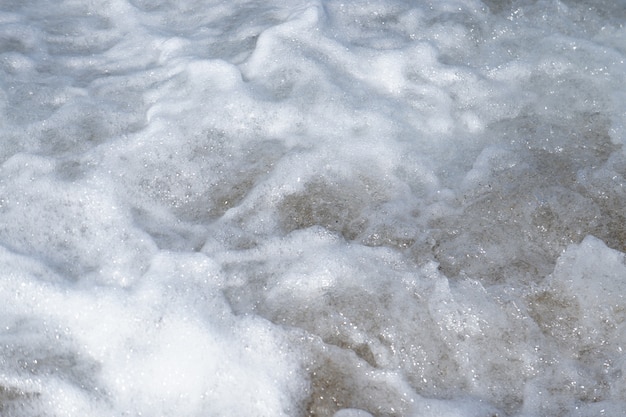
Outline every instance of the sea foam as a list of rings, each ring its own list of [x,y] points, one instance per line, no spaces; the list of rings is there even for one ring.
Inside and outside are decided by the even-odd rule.
[[[0,6],[0,297],[0,414],[8,416],[371,416],[617,416],[626,408],[625,350],[626,221],[625,5],[623,1],[324,1],[172,1],[116,0],[97,5],[78,0],[56,2],[5,0]]]

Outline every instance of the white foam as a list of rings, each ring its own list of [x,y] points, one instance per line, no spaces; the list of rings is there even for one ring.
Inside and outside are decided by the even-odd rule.
[[[0,292],[0,413],[12,416],[113,415],[353,416],[620,415],[626,403],[624,346],[625,154],[624,2],[448,0],[425,4],[397,1],[276,1],[220,2],[117,0],[96,7],[84,1],[61,1],[52,9],[42,3],[5,0],[0,6]]]
[[[371,417],[371,414],[366,412],[366,411],[355,409],[342,409],[335,413],[333,417]]]

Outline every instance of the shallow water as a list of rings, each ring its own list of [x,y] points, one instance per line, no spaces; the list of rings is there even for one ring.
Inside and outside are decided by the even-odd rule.
[[[496,416],[626,416],[626,211],[626,3],[622,1],[538,1],[178,1],[112,0],[98,5],[82,0],[56,2],[5,0],[0,5],[0,200],[0,413],[4,416]]]

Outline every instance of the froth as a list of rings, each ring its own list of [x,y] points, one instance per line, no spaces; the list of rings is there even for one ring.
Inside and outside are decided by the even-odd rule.
[[[0,410],[10,416],[113,415],[371,416],[618,415],[626,403],[624,348],[625,160],[623,5],[572,1],[442,1],[435,4],[399,2],[152,2],[116,0],[103,7],[63,0],[53,11],[36,2],[5,1],[0,7],[0,133],[5,140],[0,157],[0,262],[2,271],[0,329]]]

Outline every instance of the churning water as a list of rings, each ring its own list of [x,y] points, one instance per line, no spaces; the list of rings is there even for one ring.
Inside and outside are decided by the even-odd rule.
[[[307,1],[245,0],[3,0],[0,4],[0,410],[1,416],[235,416],[351,417],[374,416],[626,416],[626,2],[578,0]]]

